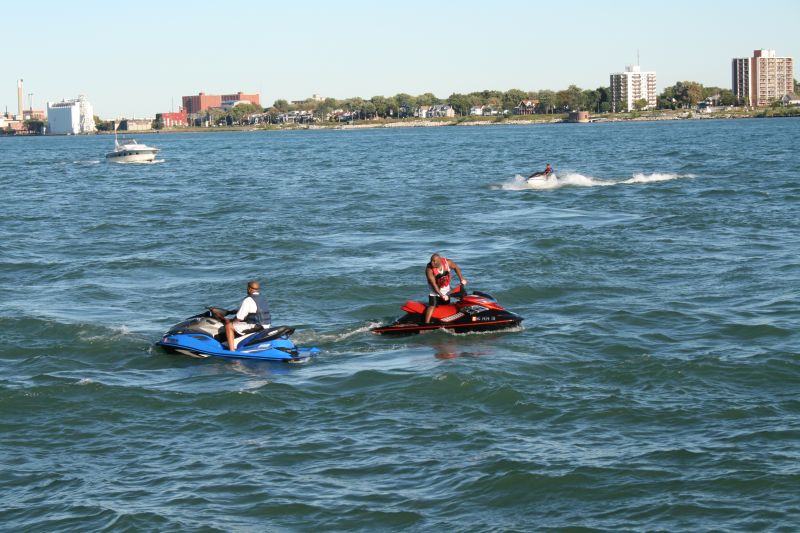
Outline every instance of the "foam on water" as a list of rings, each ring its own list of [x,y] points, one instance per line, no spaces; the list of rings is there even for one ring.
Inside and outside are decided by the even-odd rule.
[[[366,324],[352,328],[348,328],[341,332],[323,333],[316,332],[312,330],[307,330],[299,331],[293,335],[293,339],[304,346],[310,346],[314,343],[335,343],[343,341],[362,334],[369,333],[371,329],[383,325],[378,321],[371,321]]]
[[[631,178],[622,180],[607,179],[588,176],[578,173],[566,173],[562,175],[553,175],[547,178],[540,177],[529,179],[521,175],[516,175],[508,181],[492,186],[491,189],[516,191],[527,190],[552,190],[567,187],[605,187],[619,185],[652,183],[695,177],[690,174],[660,173],[645,174],[641,173],[634,174]]]
[[[165,159],[156,159],[152,161],[107,161],[110,163],[121,165],[153,165],[163,163],[165,162]]]
[[[89,136],[0,139],[0,182],[7,196],[0,218],[0,429],[2,443],[0,522],[7,531],[118,530],[307,530],[513,530],[582,528],[588,530],[795,530],[800,518],[797,498],[800,356],[798,179],[800,152],[774,140],[798,138],[799,120],[736,121],[386,130],[177,134],[158,137],[169,164],[132,168],[71,162],[102,160],[109,138]],[[167,328],[210,302],[239,302],[247,279],[261,279],[277,321],[299,325],[293,338],[300,347],[316,346],[324,351],[307,365],[194,358],[153,347]],[[425,289],[424,264],[435,249],[454,259],[468,278],[526,319],[521,329],[458,336],[442,331],[396,338],[368,332],[397,311],[397,303]],[[540,152],[552,154],[563,168],[552,181],[531,185],[508,169],[524,169]]]

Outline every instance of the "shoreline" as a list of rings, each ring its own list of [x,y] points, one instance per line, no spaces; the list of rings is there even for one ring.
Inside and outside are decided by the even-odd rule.
[[[352,123],[257,125],[214,127],[192,127],[134,131],[116,131],[121,135],[127,136],[184,133],[195,133],[260,131],[344,130],[395,128],[443,127],[464,126],[468,127],[501,125],[506,126],[541,124],[568,124],[671,121],[696,120],[728,120],[770,118],[800,118],[800,111],[789,113],[779,108],[777,114],[768,109],[749,111],[723,111],[707,113],[701,113],[693,111],[657,111],[634,113],[607,114],[590,116],[589,121],[580,123],[568,120],[568,114],[544,115],[529,115],[518,117],[462,117],[423,119],[416,118],[389,120],[385,119],[356,121]],[[38,137],[43,136],[38,134],[14,135],[2,134],[0,137]],[[114,135],[112,131],[98,131],[90,135]]]
[[[508,126],[540,124],[584,124],[570,121],[567,114],[555,115],[529,115],[518,118],[512,117],[462,117],[427,119],[367,120],[350,123],[298,124],[215,127],[210,128],[200,127],[176,128],[166,130],[153,130],[138,132],[130,132],[130,134],[187,133],[201,133],[219,131],[294,131],[317,130],[350,130],[396,128],[445,127],[459,127],[492,126],[497,125]],[[591,116],[588,123],[649,122],[695,120],[729,120],[767,118],[800,118],[800,113],[794,114],[766,115],[765,110],[749,111],[728,111],[707,113],[679,110],[681,111],[660,111],[625,114],[607,114]]]

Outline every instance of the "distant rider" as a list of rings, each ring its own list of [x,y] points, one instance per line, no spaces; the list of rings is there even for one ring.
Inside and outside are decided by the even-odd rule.
[[[535,177],[542,176],[546,178],[550,176],[553,172],[553,170],[549,162],[546,166],[545,170],[541,172],[536,172],[531,175],[528,179]]]
[[[451,269],[455,271],[459,279],[460,283],[459,287],[453,292],[452,296],[460,296],[465,292],[464,288],[467,282],[457,264],[437,254],[433,254],[426,268],[426,277],[429,285],[432,291],[429,295],[429,304],[425,312],[425,324],[430,323],[431,317],[435,308],[438,303],[446,303],[450,300],[451,286]]]
[[[225,328],[229,351],[235,351],[234,338],[249,333],[263,329],[268,329],[271,325],[271,317],[269,307],[267,301],[260,293],[260,286],[259,282],[255,280],[248,281],[247,291],[247,295],[243,300],[235,317],[233,320],[218,316],[225,324]]]

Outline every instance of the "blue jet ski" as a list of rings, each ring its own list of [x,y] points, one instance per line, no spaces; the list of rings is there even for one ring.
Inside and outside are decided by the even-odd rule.
[[[210,308],[205,312],[191,317],[171,328],[156,344],[170,351],[201,358],[214,357],[295,363],[302,363],[319,353],[319,348],[299,348],[288,338],[295,330],[288,326],[278,326],[265,329],[256,325],[253,330],[237,338],[235,347],[232,351],[227,345],[224,322],[216,317],[232,314],[236,312],[217,308]]]

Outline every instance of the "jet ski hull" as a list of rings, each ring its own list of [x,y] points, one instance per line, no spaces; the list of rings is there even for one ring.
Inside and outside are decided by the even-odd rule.
[[[190,318],[178,324],[168,331],[157,344],[168,351],[202,358],[213,357],[228,359],[240,359],[295,363],[303,363],[319,353],[318,348],[298,348],[289,337],[295,329],[285,326],[280,326],[268,329],[258,329],[238,339],[238,343],[235,350],[231,350],[223,343],[225,339],[224,324],[208,312]]]
[[[297,348],[293,342],[284,336],[269,342],[261,343],[232,351],[228,350],[218,341],[209,335],[192,333],[193,334],[166,335],[156,343],[169,351],[202,358],[213,357],[232,359],[242,359],[297,363],[306,362],[320,351],[316,348]]]
[[[424,320],[424,316],[426,305],[421,302],[408,301],[401,308],[407,313],[389,325],[372,328],[372,332],[379,334],[399,335],[414,334],[432,330],[442,329],[455,333],[462,333],[503,330],[519,326],[524,319],[520,316],[501,307],[493,297],[484,293],[476,292],[471,295],[467,295],[458,302],[453,304],[438,305],[434,311],[431,322],[427,325]]]

